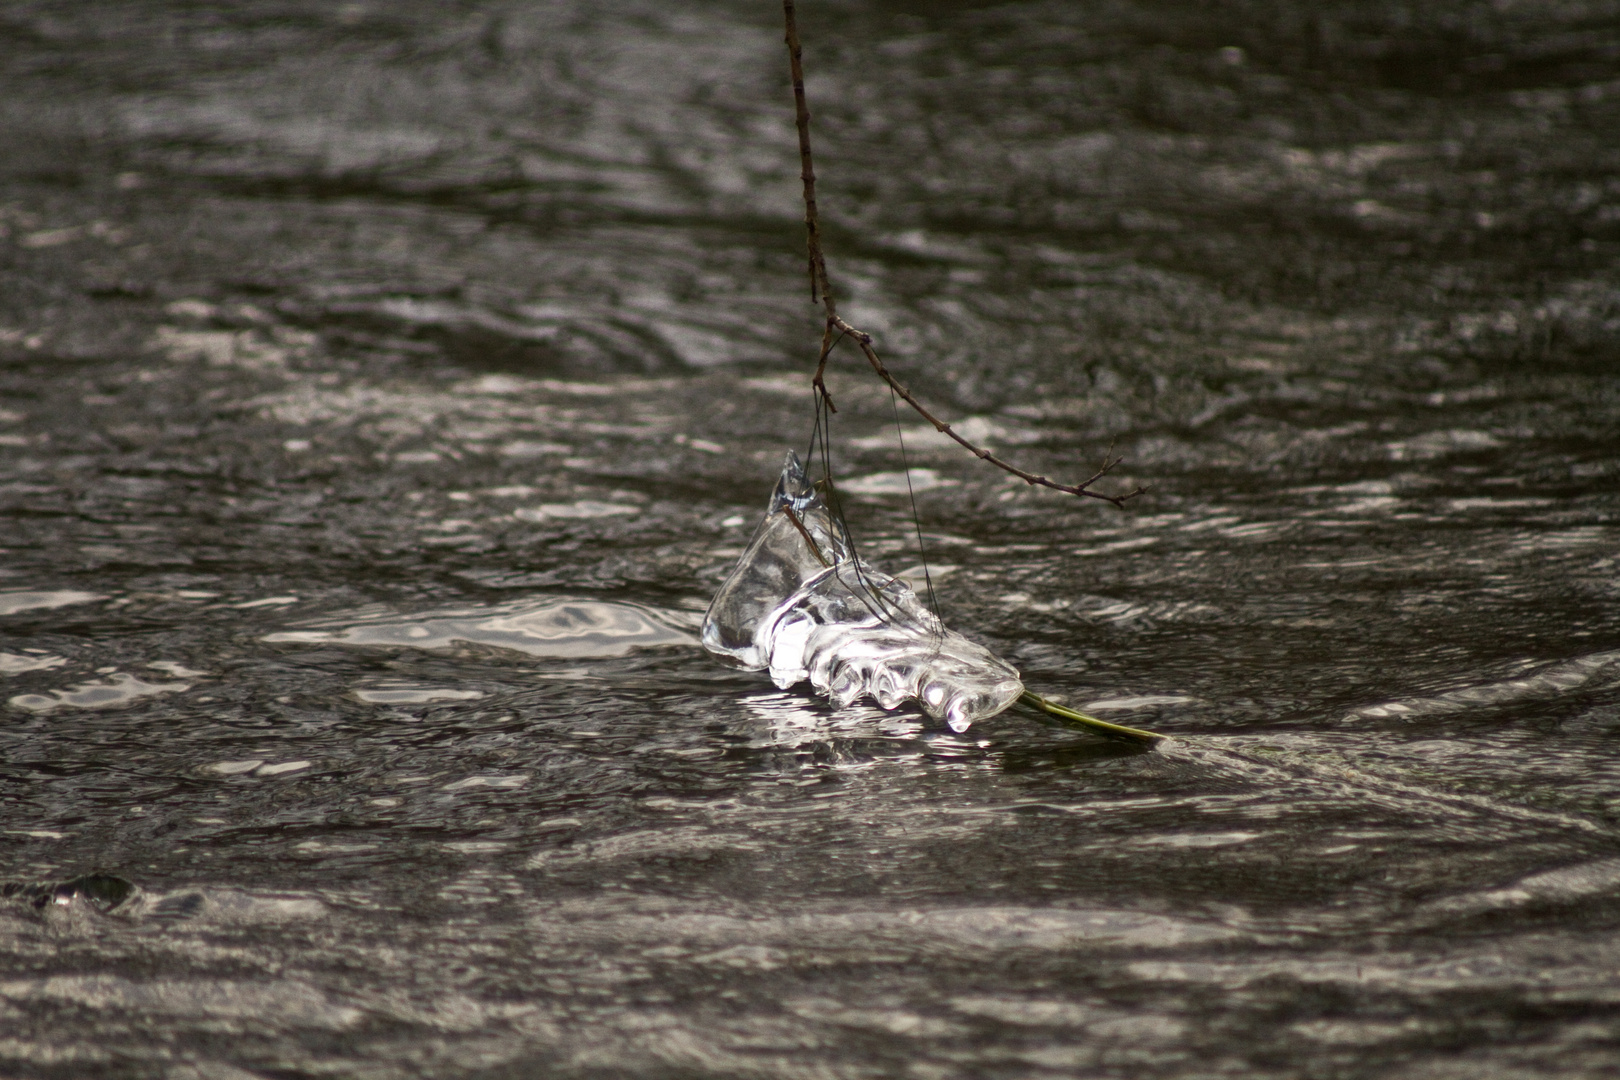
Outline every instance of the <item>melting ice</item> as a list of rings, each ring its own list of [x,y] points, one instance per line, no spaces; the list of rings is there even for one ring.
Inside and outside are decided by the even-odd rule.
[[[905,583],[876,570],[854,555],[848,536],[807,478],[798,457],[790,451],[764,518],[741,558],[710,604],[702,629],[702,643],[711,654],[749,670],[768,669],[774,683],[783,690],[806,679],[842,709],[864,695],[889,710],[910,699],[958,732],[1007,708],[1023,690],[1017,671],[989,650],[946,628]]]

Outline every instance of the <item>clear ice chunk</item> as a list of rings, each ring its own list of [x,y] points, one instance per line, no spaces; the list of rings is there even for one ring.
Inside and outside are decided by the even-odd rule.
[[[738,563],[715,596],[703,621],[702,642],[708,652],[745,670],[768,670],[774,683],[783,690],[805,680],[841,708],[866,695],[888,710],[913,699],[932,717],[943,720],[956,732],[1007,708],[1024,690],[1016,670],[989,650],[946,628],[905,583],[877,570],[855,556],[848,537],[806,475],[797,455],[789,453],[763,519]]]

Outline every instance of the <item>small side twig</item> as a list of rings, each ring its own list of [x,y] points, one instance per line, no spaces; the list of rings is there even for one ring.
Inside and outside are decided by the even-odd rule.
[[[1103,463],[1087,480],[1077,485],[1066,485],[1044,476],[1028,472],[998,457],[988,449],[977,446],[935,415],[912,395],[888,370],[873,348],[870,336],[853,328],[836,315],[832,315],[828,323],[853,338],[880,378],[939,432],[946,435],[979,458],[1033,485],[1045,487],[1069,494],[1102,500],[1122,508],[1125,501],[1146,492],[1146,488],[1139,486],[1126,493],[1114,494],[1092,490],[1090,485],[1104,476],[1124,459],[1105,454]]]
[[[805,221],[808,237],[808,266],[811,283],[812,303],[822,298],[831,306],[832,300],[821,249],[815,192],[815,180],[809,131],[809,114],[804,86],[801,45],[798,38],[793,0],[783,0],[786,25],[786,42],[789,50],[791,77],[795,100],[805,207]]]
[[[854,340],[879,377],[914,410],[939,431],[982,460],[1031,484],[1073,495],[1099,499],[1122,509],[1125,502],[1147,491],[1140,485],[1128,492],[1112,494],[1094,490],[1090,487],[1124,460],[1105,453],[1103,463],[1087,480],[1075,485],[1064,484],[1043,476],[1025,471],[968,440],[920,403],[888,370],[876,353],[871,336],[851,326],[838,315],[835,300],[829,284],[821,244],[809,126],[810,116],[804,86],[802,50],[797,31],[794,0],[783,0],[786,30],[785,39],[789,54],[801,163],[811,298],[824,306],[826,321],[821,350],[812,383],[814,390],[832,413],[837,411],[823,381],[828,358],[834,345],[845,335]]]

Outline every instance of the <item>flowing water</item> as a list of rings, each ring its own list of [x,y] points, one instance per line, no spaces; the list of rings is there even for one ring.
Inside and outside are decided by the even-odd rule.
[[[1152,487],[1123,512],[1010,481],[900,417],[944,621],[1014,662],[1033,691],[1174,738],[1153,751],[1045,725],[1021,707],[957,733],[913,710],[845,709],[716,663],[696,645],[701,614],[763,512],[786,449],[808,446],[817,319],[804,276],[795,135],[773,2],[14,2],[0,9],[0,1074],[36,1077],[1516,1077],[1597,1075],[1620,1067],[1620,18],[1615,2],[802,3],[830,267],[843,310],[910,386],[985,444],[1061,481],[1087,476],[1110,446],[1127,460],[1107,482]],[[890,398],[843,348],[833,358],[833,457],[865,557],[902,578],[920,575]]]

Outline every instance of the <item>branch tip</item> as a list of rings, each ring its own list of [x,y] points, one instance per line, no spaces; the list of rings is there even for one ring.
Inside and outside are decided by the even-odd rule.
[[[837,412],[825,387],[824,374],[831,348],[846,335],[854,340],[880,379],[926,421],[980,459],[1024,480],[1028,485],[1046,487],[1060,492],[1102,500],[1124,510],[1124,502],[1148,491],[1141,486],[1120,495],[1094,491],[1089,488],[1123,460],[1112,456],[1112,444],[1104,456],[1102,467],[1080,485],[1066,485],[1020,469],[966,439],[927,409],[887,369],[873,347],[872,336],[856,329],[839,317],[828,279],[820,242],[819,223],[809,125],[811,116],[805,95],[801,45],[797,31],[794,0],[783,0],[785,27],[784,39],[789,53],[796,122],[800,152],[811,299],[825,308],[826,322],[820,358],[811,384],[831,412]]]

